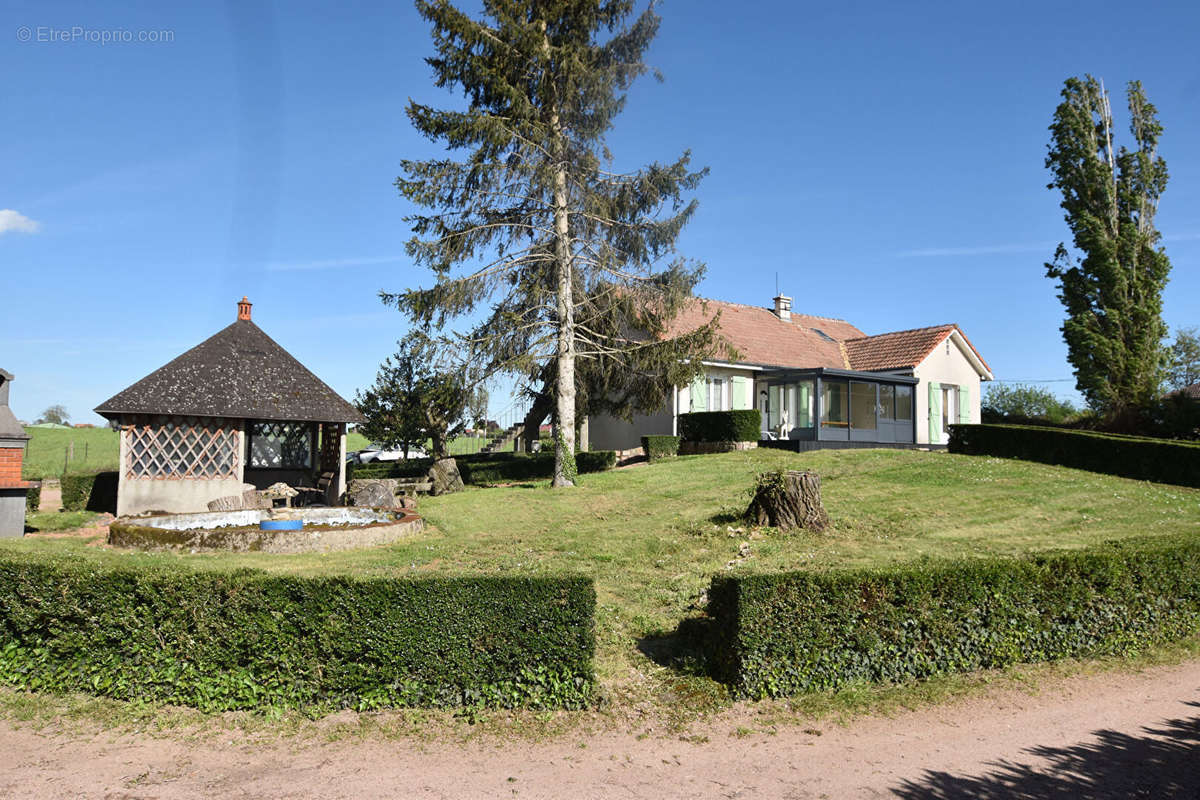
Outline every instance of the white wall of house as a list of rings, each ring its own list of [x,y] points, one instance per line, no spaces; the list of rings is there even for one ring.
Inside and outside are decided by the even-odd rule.
[[[676,388],[666,399],[661,410],[650,415],[635,415],[632,423],[607,415],[593,415],[588,419],[589,437],[588,448],[594,450],[622,450],[640,447],[642,435],[677,435],[677,415],[697,411],[718,410],[757,407],[755,376],[758,372],[751,368],[714,364],[706,366],[704,375],[694,393],[691,385]]]
[[[937,427],[937,438],[931,441],[930,410],[930,384],[939,384],[939,390],[948,387],[965,389],[966,407],[966,419],[972,423],[979,423],[982,378],[973,353],[960,334],[954,332],[932,352],[913,370],[913,374],[920,382],[916,388],[917,442],[923,444],[945,444],[948,440],[948,433],[940,416]],[[961,394],[957,391],[947,393],[939,391],[937,404],[939,413],[948,393],[951,398],[950,422],[954,424],[960,420],[959,405]]]
[[[659,412],[649,415],[634,415],[632,423],[610,415],[593,415],[588,418],[588,450],[625,450],[641,447],[641,437],[648,435],[671,435],[673,431],[674,418],[668,399]]]

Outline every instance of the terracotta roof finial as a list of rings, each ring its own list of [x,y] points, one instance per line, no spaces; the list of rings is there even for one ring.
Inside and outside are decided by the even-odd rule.
[[[245,295],[244,295],[241,301],[237,302],[238,312],[237,319],[240,320],[251,321],[251,311],[252,303],[250,303]]]

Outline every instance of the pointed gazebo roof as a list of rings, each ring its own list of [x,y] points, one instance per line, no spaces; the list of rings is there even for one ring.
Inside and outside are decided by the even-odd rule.
[[[363,421],[360,413],[259,328],[250,319],[250,303],[243,297],[235,322],[99,405],[94,411],[108,419],[125,414],[151,414],[237,418],[289,421],[357,423]]]

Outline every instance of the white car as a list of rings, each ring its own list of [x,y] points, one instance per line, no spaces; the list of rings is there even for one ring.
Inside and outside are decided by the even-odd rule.
[[[405,456],[404,449],[397,447],[387,447],[377,443],[373,443],[356,453],[358,463],[386,462],[403,460]],[[408,459],[419,459],[428,457],[426,452],[423,448],[414,445],[409,447],[408,454]]]

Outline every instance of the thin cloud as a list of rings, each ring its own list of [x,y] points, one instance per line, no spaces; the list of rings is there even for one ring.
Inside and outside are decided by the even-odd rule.
[[[40,223],[27,217],[13,209],[1,209],[0,214],[0,235],[11,232],[26,233],[36,233],[40,228]]]
[[[379,257],[345,258],[302,262],[280,263],[268,263],[265,270],[275,272],[330,270],[399,262],[404,258],[400,256],[383,256]]]
[[[942,247],[926,248],[903,251],[895,254],[899,257],[959,257],[1004,254],[1043,252],[1048,248],[1054,248],[1057,243],[1053,242],[1043,242],[1041,243],[1028,243],[957,247]]]

